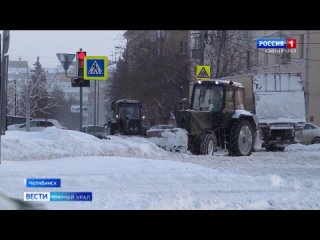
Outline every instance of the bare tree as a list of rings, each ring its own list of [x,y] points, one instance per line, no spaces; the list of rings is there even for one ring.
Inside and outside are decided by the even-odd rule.
[[[246,41],[243,37],[243,31],[232,30],[211,30],[206,32],[205,37],[206,41],[205,54],[210,63],[212,76],[214,78],[219,78],[229,76],[233,74],[237,74],[246,73],[250,71],[250,63],[249,59],[250,55],[249,49],[246,45]]]
[[[39,61],[39,57],[38,56],[37,61],[34,65],[35,67],[33,71],[34,73],[29,81],[28,74],[26,80],[22,86],[21,91],[19,94],[20,98],[19,107],[19,112],[26,116],[26,130],[30,132],[30,117],[37,117],[37,113],[43,113],[48,115],[50,114],[48,110],[53,107],[57,106],[57,102],[53,96],[47,92],[46,83],[46,79],[45,74]]]
[[[188,75],[188,61],[187,56],[175,53],[167,52],[163,55],[159,55],[156,46],[150,42],[145,42],[143,47],[140,47],[139,49],[130,60],[130,64],[128,64],[128,60],[125,53],[124,55],[124,59],[118,62],[118,66],[111,83],[112,85],[111,92],[113,100],[124,98],[131,98],[141,100],[143,101],[144,110],[146,115],[149,120],[151,125],[159,123],[167,123],[171,112],[174,111],[174,106],[178,103],[184,92],[188,91],[187,73]]]

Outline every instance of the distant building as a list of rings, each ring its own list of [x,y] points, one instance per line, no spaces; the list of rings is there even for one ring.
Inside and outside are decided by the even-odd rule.
[[[307,121],[313,122],[320,125],[320,110],[319,106],[320,100],[320,86],[319,82],[320,76],[320,44],[320,31],[292,30],[254,30],[248,31],[240,29],[239,34],[240,39],[239,48],[237,59],[243,62],[243,71],[235,74],[248,73],[256,73],[260,74],[267,73],[300,73],[303,80],[305,93],[306,113]],[[256,40],[261,38],[292,38],[296,39],[296,52],[292,53],[268,53],[262,49],[257,49],[256,44]],[[200,47],[201,42],[200,35],[201,31],[190,31],[189,36],[190,50],[189,48],[190,71],[189,77],[191,82],[195,81],[195,65],[199,65],[202,53]],[[210,65],[210,60],[207,53],[209,47],[208,42],[204,41],[205,46],[204,65]],[[215,72],[217,70],[212,68],[211,72]]]
[[[21,89],[23,82],[27,80],[27,77],[31,76],[30,75],[30,70],[28,66],[28,61],[23,61],[20,57],[18,61],[9,61],[8,68],[8,76],[7,97],[7,102],[8,114],[11,115],[16,115],[17,111],[17,108],[19,100],[19,93]]]
[[[307,121],[313,122],[320,126],[320,109],[319,105],[320,101],[320,54],[320,44],[316,44],[320,42],[320,31],[292,30],[289,31],[281,30],[274,31],[269,30],[267,31],[247,31],[247,35],[251,41],[251,48],[256,49],[256,39],[264,37],[271,38],[292,38],[296,39],[296,52],[288,54],[278,53],[275,54],[271,53],[265,53],[262,48],[254,56],[254,62],[252,62],[253,68],[253,72],[260,73],[288,73],[286,72],[300,73],[304,84],[306,107],[306,115]]]
[[[165,55],[169,52],[180,54],[184,54],[184,55],[188,56],[188,31],[163,30],[131,30],[125,32],[124,35],[127,40],[126,48],[126,52],[128,59],[129,63],[133,60],[135,55],[144,48],[148,48],[149,47],[153,49],[157,49],[158,56]]]

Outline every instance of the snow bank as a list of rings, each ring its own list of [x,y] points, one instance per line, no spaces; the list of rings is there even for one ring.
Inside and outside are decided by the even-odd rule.
[[[93,202],[49,202],[43,203],[47,209],[320,209],[320,179],[319,175],[320,165],[320,144],[307,146],[298,144],[288,146],[285,152],[255,152],[249,157],[234,157],[226,156],[226,152],[218,152],[213,156],[203,156],[168,152],[158,147],[144,138],[132,137],[111,136],[111,140],[101,140],[90,135],[75,131],[48,128],[42,132],[26,132],[16,131],[8,132],[2,138],[2,163],[0,167],[0,178],[1,192],[11,197],[23,199],[23,192],[34,190],[25,188],[24,178],[62,178],[62,188],[58,191],[88,191],[93,193]],[[43,160],[41,161],[22,161],[24,160]]]
[[[48,128],[41,132],[8,131],[5,136],[2,137],[2,160],[33,160],[52,159],[65,157],[88,156],[125,156],[129,157],[156,158],[166,156],[171,153],[165,151],[154,144],[143,138],[135,137],[110,136],[111,140],[102,140],[90,135],[81,132],[69,130],[64,130],[53,128]]]
[[[305,145],[299,144],[291,144],[293,145],[288,145],[285,149],[285,151],[290,152],[307,151],[307,152],[314,151],[320,151],[320,144]],[[320,159],[320,156],[319,157]]]
[[[38,161],[6,161],[1,164],[0,169],[1,192],[11,197],[23,199],[23,192],[35,190],[24,186],[24,178],[61,178],[61,188],[57,189],[40,188],[42,191],[93,192],[93,202],[41,202],[41,207],[48,209],[320,209],[320,191],[319,164],[315,169],[302,166],[297,166],[288,170],[275,168],[271,171],[264,168],[251,167],[245,170],[237,167],[209,168],[190,163],[186,163],[164,160],[155,160],[119,157],[114,156],[110,157],[80,157]]]

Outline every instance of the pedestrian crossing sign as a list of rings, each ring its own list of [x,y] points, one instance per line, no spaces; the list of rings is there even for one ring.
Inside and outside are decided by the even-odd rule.
[[[196,68],[196,79],[199,80],[209,80],[210,78],[210,66],[197,65]]]
[[[84,79],[87,80],[106,80],[107,78],[107,57],[105,56],[85,56],[84,59]]]

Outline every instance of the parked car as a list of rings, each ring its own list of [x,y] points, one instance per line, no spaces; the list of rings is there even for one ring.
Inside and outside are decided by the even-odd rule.
[[[20,126],[24,125],[22,124],[24,123],[20,124],[16,124],[8,125],[7,128],[8,131],[18,131]]]
[[[8,115],[6,117],[6,124],[7,126],[11,125],[15,125],[20,124],[18,125],[25,123],[26,119],[26,118],[22,116],[18,116]],[[33,119],[31,118],[30,118],[31,120]]]
[[[107,135],[107,127],[103,126],[97,126],[91,125],[87,125],[82,128],[82,132],[92,135],[100,139],[104,139],[108,138]]]
[[[320,127],[314,124],[310,123],[306,123],[301,133],[297,135],[297,139],[303,144],[311,144],[320,143]]]
[[[53,119],[32,119],[30,122],[30,131],[41,131],[48,127],[55,127],[59,129],[67,129],[61,125],[57,120]],[[8,128],[9,131],[26,131],[26,123],[22,123],[24,124],[9,125]]]
[[[146,135],[148,137],[162,137],[161,134],[161,133],[165,131],[163,130],[170,129],[168,130],[172,129],[171,130],[175,128],[173,125],[153,125],[155,126],[151,126],[149,130],[147,130]]]

